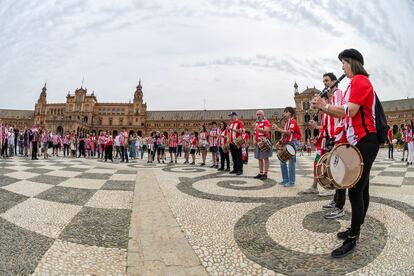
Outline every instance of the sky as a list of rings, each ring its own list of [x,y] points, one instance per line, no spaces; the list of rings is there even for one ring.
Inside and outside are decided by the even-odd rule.
[[[414,96],[414,79],[411,74],[414,70],[414,0],[351,0],[347,1],[323,0],[304,1],[226,0],[116,0],[18,0],[0,0],[0,108],[33,109],[43,86],[47,82],[47,101],[53,103],[65,101],[68,92],[72,93],[83,84],[90,94],[93,90],[99,102],[130,102],[140,78],[143,86],[144,98],[149,110],[222,109],[267,108],[294,105],[294,81],[298,84],[300,92],[309,87],[322,88],[322,75],[326,72],[333,72],[338,76],[342,74],[342,66],[337,57],[344,48],[356,48],[363,54],[366,68],[375,89],[382,100],[400,99]],[[344,90],[349,80],[345,79],[339,86]]]

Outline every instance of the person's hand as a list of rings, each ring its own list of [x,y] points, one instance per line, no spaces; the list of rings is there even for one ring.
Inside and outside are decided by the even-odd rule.
[[[323,110],[325,107],[327,103],[326,103],[325,99],[320,97],[321,96],[315,96],[311,101],[311,103],[310,101],[312,107],[318,109]]]

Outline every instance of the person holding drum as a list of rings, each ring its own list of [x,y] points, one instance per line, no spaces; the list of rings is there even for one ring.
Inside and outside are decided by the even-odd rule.
[[[267,175],[269,168],[269,159],[272,155],[272,146],[270,142],[270,123],[264,116],[264,111],[259,109],[256,113],[257,119],[253,126],[254,128],[254,143],[255,147],[254,158],[258,159],[259,165],[259,174],[254,177],[256,179],[267,180]]]
[[[238,119],[237,114],[237,113],[233,111],[228,115],[231,117],[231,121],[228,127],[227,128],[229,132],[229,134],[230,150],[233,162],[233,170],[229,173],[239,175],[243,174],[242,150],[241,145],[242,147],[242,142],[239,146],[234,143],[238,142],[240,139],[242,140],[241,136],[244,131],[244,123],[240,120]]]
[[[280,151],[287,143],[296,150],[300,149],[299,148],[299,142],[302,136],[300,129],[297,122],[294,118],[295,111],[293,107],[286,107],[284,110],[284,114],[283,116],[286,121],[285,125],[283,129],[273,123],[273,128],[277,131],[282,133],[283,136],[278,146]],[[284,185],[284,187],[290,187],[294,186],[295,182],[295,169],[296,157],[294,154],[288,161],[284,161],[280,160],[282,177],[284,179],[278,184]],[[289,167],[287,166],[287,162],[289,163]]]
[[[314,97],[311,102],[312,107],[316,108],[328,114],[338,118],[345,118],[345,125],[346,135],[348,143],[356,147],[362,155],[363,165],[361,177],[352,188],[349,188],[349,198],[351,205],[352,212],[351,227],[346,230],[337,234],[338,238],[344,240],[343,245],[332,251],[331,256],[335,258],[343,257],[353,252],[360,234],[361,225],[363,224],[369,205],[369,182],[370,170],[379,150],[379,142],[376,134],[375,119],[373,115],[375,110],[375,93],[372,85],[369,79],[369,75],[364,68],[364,60],[362,54],[358,51],[354,49],[346,49],[340,53],[338,57],[342,63],[344,72],[347,77],[351,79],[350,83],[344,94],[344,105],[332,105],[328,103],[322,98],[318,96]]]

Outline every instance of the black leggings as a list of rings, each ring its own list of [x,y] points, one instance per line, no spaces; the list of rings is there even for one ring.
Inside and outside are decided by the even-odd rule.
[[[337,189],[335,193],[334,198],[335,206],[340,209],[342,209],[344,207],[346,199],[346,189]]]
[[[369,203],[369,182],[370,170],[379,150],[379,143],[376,134],[368,134],[359,141],[356,146],[361,153],[363,159],[364,165],[362,174],[361,178],[353,188],[349,189],[348,195],[351,204],[352,212],[351,227],[350,236],[354,236],[359,235],[361,226],[364,222],[365,217],[368,209]]]

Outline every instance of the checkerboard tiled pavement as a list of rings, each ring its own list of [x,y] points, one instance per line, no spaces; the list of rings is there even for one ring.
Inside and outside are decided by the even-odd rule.
[[[0,274],[43,274],[82,274],[86,272],[105,274],[123,274],[126,266],[126,253],[133,192],[135,186],[136,170],[106,168],[95,162],[87,164],[78,159],[57,159],[33,161],[18,158],[14,159],[0,160]]]

